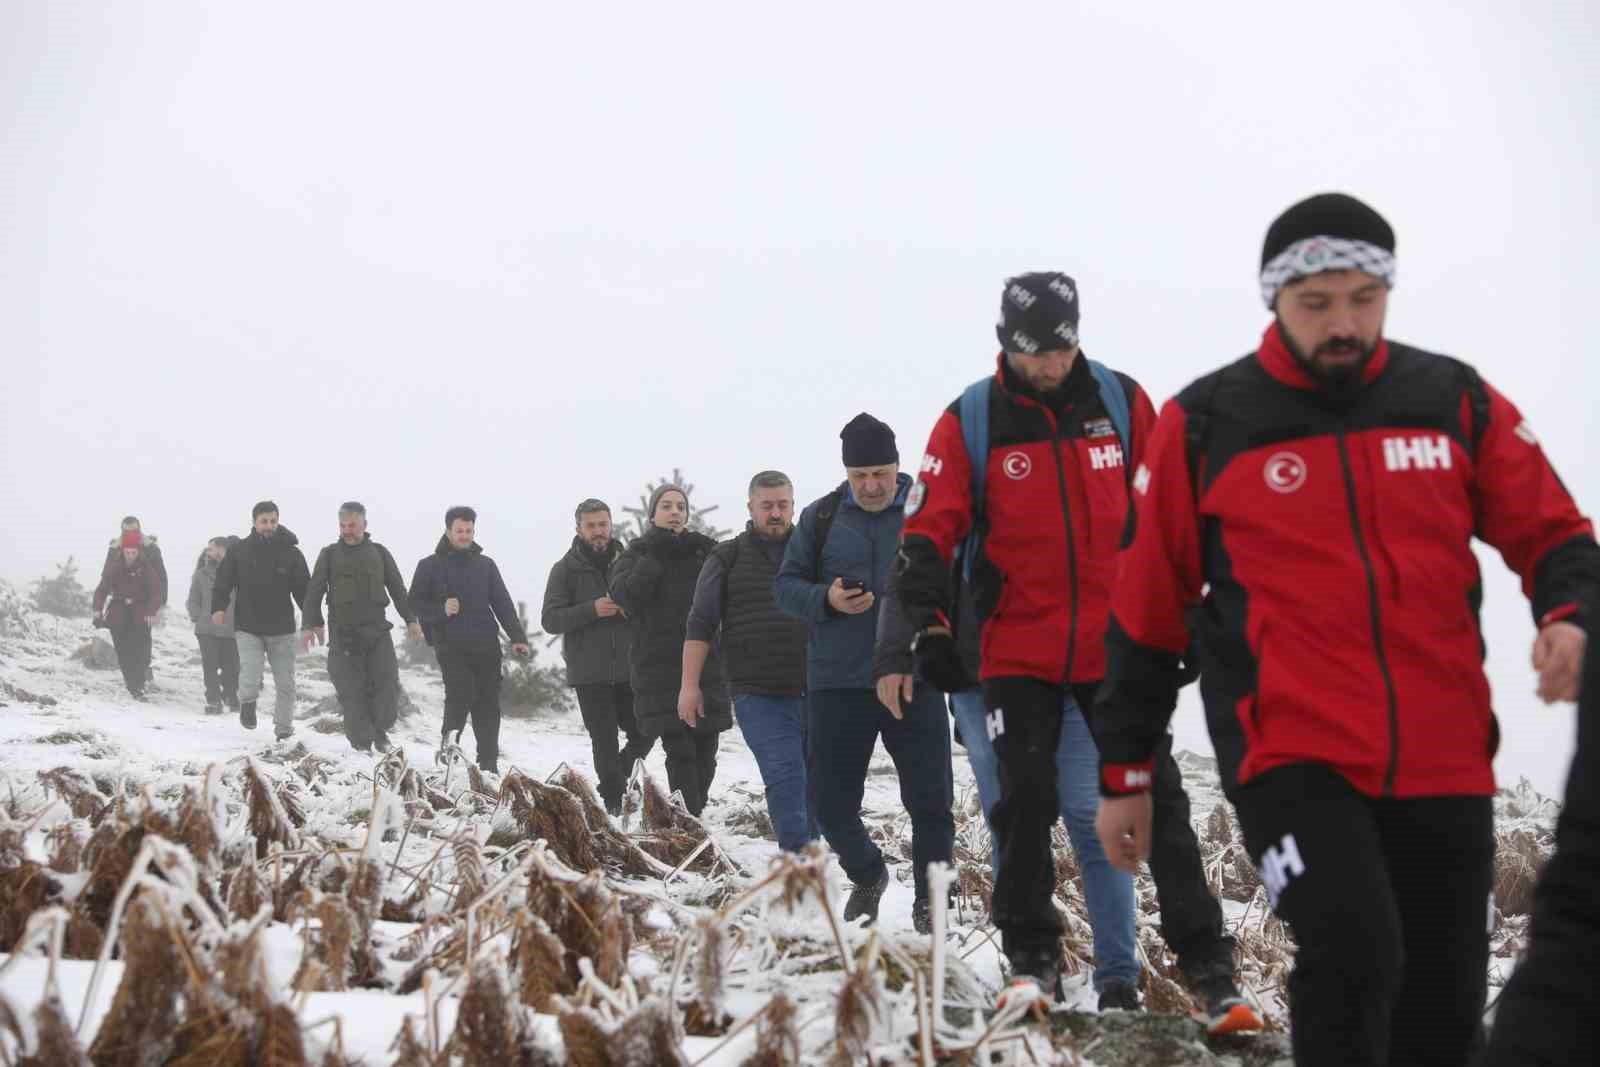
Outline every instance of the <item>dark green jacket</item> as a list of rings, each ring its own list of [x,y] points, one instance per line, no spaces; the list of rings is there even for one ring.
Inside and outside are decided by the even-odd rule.
[[[341,540],[323,548],[317,558],[307,588],[303,611],[302,629],[325,625],[322,607],[325,596],[329,607],[328,618],[333,640],[337,642],[341,631],[391,629],[386,610],[391,600],[402,619],[409,623],[414,619],[404,581],[390,552],[366,534],[360,544],[348,545]]]

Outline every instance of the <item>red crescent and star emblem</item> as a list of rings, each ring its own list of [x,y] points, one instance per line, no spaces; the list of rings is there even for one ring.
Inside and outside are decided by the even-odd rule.
[[[1307,479],[1307,467],[1305,461],[1295,452],[1281,451],[1271,455],[1267,460],[1263,469],[1264,478],[1269,488],[1276,492],[1283,494],[1293,493],[1303,487]]]
[[[1026,477],[1031,471],[1031,459],[1024,453],[1017,450],[1006,455],[1002,461],[1002,469],[1007,476],[1014,480],[1020,480]]]

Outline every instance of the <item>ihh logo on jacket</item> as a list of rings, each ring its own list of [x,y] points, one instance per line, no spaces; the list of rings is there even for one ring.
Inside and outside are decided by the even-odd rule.
[[[1002,462],[1002,469],[1007,476],[1014,480],[1020,480],[1026,477],[1031,471],[1031,459],[1024,453],[1017,450],[1006,455]]]
[[[1452,457],[1448,439],[1443,435],[1432,436],[1416,436],[1405,438],[1390,437],[1382,441],[1386,469],[1391,472],[1413,470],[1451,470]]]
[[[1123,452],[1121,446],[1116,444],[1088,448],[1088,451],[1093,471],[1122,466],[1124,461]]]

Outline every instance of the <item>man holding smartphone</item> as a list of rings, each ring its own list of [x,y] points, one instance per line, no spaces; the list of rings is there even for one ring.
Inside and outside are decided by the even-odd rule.
[[[809,624],[807,663],[812,791],[819,828],[853,884],[843,918],[875,921],[890,877],[884,857],[860,819],[865,780],[873,749],[880,735],[897,768],[902,801],[911,819],[913,846],[913,924],[921,933],[929,930],[927,865],[951,860],[954,838],[950,733],[940,693],[920,685],[895,714],[878,702],[873,679],[873,658],[878,620],[878,598],[885,589],[899,538],[912,478],[900,473],[894,433],[886,424],[863,412],[841,431],[847,482],[803,510],[774,583],[779,609]]]

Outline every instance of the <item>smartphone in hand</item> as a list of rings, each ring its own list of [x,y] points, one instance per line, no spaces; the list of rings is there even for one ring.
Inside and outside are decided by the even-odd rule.
[[[865,583],[863,579],[856,578],[841,577],[841,586],[846,592],[859,593],[865,591]]]

